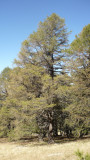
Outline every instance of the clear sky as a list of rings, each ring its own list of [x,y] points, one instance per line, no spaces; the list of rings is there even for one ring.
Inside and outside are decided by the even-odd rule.
[[[67,26],[69,31],[72,30],[72,32],[70,36],[69,37],[70,42],[74,39],[76,34],[80,33],[84,26],[90,23],[90,0],[0,0],[0,73],[5,67],[10,66],[8,67],[13,67],[13,61],[17,56],[20,50],[21,44],[28,37],[30,33],[37,30],[38,24],[39,22],[44,20],[45,18],[53,13],[54,13],[58,14],[61,18],[65,18],[66,26]]]

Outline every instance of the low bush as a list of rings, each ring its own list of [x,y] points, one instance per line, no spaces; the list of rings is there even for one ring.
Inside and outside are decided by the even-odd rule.
[[[77,150],[75,154],[78,156],[78,160],[90,160],[90,154],[88,153],[84,155],[84,153],[79,150]]]

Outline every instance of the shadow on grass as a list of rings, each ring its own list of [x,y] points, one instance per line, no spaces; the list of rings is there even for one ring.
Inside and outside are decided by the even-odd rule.
[[[81,141],[85,141],[83,140],[87,141],[86,140],[90,141],[90,136],[88,136],[80,138],[70,137],[70,138],[58,136],[53,138],[53,143],[48,143],[48,138],[44,138],[43,141],[39,141],[37,136],[33,136],[31,137],[27,137],[22,139],[18,141],[14,141],[15,143],[25,146],[29,145],[33,147],[36,146],[43,146],[57,144],[62,144],[71,142],[75,142],[76,140],[76,142],[80,140]],[[8,139],[4,138],[0,138],[0,143],[7,143],[8,141]]]
[[[90,136],[88,137],[79,138],[71,137],[70,138],[58,136],[53,138],[53,142],[52,143],[48,143],[48,139],[46,138],[43,139],[43,141],[40,141],[39,142],[38,137],[27,138],[19,141],[21,145],[25,145],[30,144],[30,146],[43,146],[57,144],[62,144],[72,142],[76,142],[80,140],[82,141],[86,140],[84,141],[89,140],[90,140]]]

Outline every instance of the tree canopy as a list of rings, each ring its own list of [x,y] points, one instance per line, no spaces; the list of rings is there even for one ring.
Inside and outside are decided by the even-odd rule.
[[[73,88],[72,104],[70,105],[68,109],[71,114],[71,116],[73,119],[72,123],[73,122],[77,129],[77,130],[79,129],[81,133],[81,135],[85,133],[82,132],[85,132],[86,128],[89,128],[90,130],[90,116],[89,118],[90,112],[90,103],[89,105],[90,97],[89,99],[90,95],[89,91],[90,87],[90,54],[90,24],[86,25],[81,32],[75,39],[71,44],[69,51],[71,58],[70,68],[72,71],[73,84],[72,88]]]
[[[54,13],[52,15],[47,17],[43,22],[40,22],[37,31],[30,34],[28,38],[22,43],[22,46],[17,58],[14,62],[16,65],[16,67],[12,69],[8,68],[4,69],[0,76],[0,137],[8,137],[15,140],[30,136],[33,133],[38,133],[40,138],[47,136],[49,141],[51,141],[53,137],[58,135],[58,131],[63,132],[68,136],[73,135],[79,135],[80,136],[86,133],[90,128],[89,113],[90,115],[89,106],[89,90],[90,82],[89,84],[90,62],[90,25],[85,26],[82,31],[75,39],[67,50],[68,38],[68,34],[67,29],[65,25],[65,20]],[[66,72],[69,70],[70,75]],[[66,63],[67,60],[68,66]]]

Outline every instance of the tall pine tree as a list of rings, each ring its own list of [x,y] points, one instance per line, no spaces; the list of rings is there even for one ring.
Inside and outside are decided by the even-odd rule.
[[[90,54],[90,24],[88,24],[88,25],[84,27],[80,34],[77,36],[76,37],[74,41],[72,42],[69,50],[71,62],[70,64],[72,79],[73,77],[72,94],[72,103],[68,109],[71,115],[73,129],[77,135],[78,136],[83,136],[90,128],[90,116],[89,118],[90,112],[90,103],[89,105],[90,97],[89,99],[90,95],[89,89],[90,87]]]

